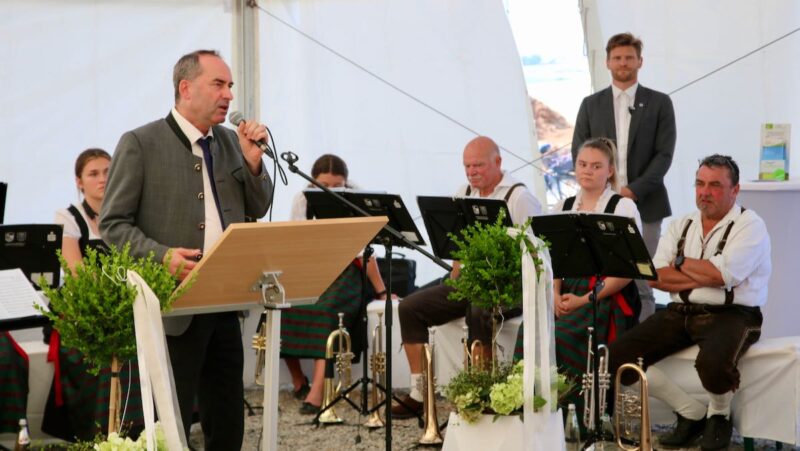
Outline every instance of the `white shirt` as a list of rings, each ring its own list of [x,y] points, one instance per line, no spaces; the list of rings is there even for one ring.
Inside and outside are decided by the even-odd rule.
[[[699,210],[671,222],[665,234],[661,239],[653,261],[657,269],[669,266],[677,254],[677,244],[688,220],[693,220],[687,233],[684,249],[684,255],[689,258],[701,258],[709,260],[721,273],[725,288],[734,288],[734,304],[763,307],[767,301],[769,275],[771,274],[770,241],[764,221],[752,210],[745,210],[742,214],[740,205],[735,205],[704,238]],[[723,288],[702,287],[692,290],[689,299],[691,303],[724,305],[725,293]],[[734,223],[722,253],[714,257],[718,244],[731,220]],[[671,293],[672,302],[683,302],[677,293]]]
[[[612,84],[612,92],[614,100],[614,109],[615,115],[617,156],[616,161],[617,174],[619,179],[620,187],[628,186],[627,171],[627,161],[628,139],[630,126],[631,114],[630,108],[634,105],[636,91],[639,83],[635,83],[624,91]]]
[[[516,225],[522,225],[529,217],[541,214],[541,205],[539,202],[525,186],[520,186],[513,191],[507,203],[512,222]],[[492,193],[487,196],[481,196],[479,189],[472,187],[470,195],[466,196],[468,184],[462,185],[456,193],[456,197],[466,197],[487,198],[503,200],[511,187],[520,182],[503,170],[503,177]]]
[[[181,130],[191,143],[192,154],[200,158],[202,162],[202,168],[205,220],[203,253],[209,251],[222,234],[223,230],[220,216],[216,206],[207,167],[203,155],[203,151],[198,142],[200,138],[213,137],[213,131],[210,127],[207,135],[203,135],[197,128],[186,119],[173,107],[172,114]]]
[[[617,216],[623,216],[633,218],[640,232],[642,226],[639,212],[635,203],[629,198],[623,197],[618,201],[613,214]],[[612,196],[617,193],[611,189],[611,185],[607,185],[604,191],[601,195],[591,213],[605,213],[605,209]],[[583,191],[579,189],[575,200],[570,211],[578,212],[582,204]],[[566,199],[558,202],[554,208],[553,213],[559,213],[563,211],[563,207]]]
[[[69,212],[68,209],[60,209],[56,211],[54,222],[56,224],[61,224],[63,227],[63,236],[72,238],[80,241],[81,235],[80,229],[76,220],[72,213]],[[87,225],[89,232],[88,240],[94,240],[101,239],[100,235],[95,234],[90,224],[91,222],[83,207],[82,203],[78,203],[77,205],[74,205],[82,216]]]

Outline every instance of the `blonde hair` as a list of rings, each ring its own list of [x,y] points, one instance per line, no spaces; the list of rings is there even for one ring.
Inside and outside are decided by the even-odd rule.
[[[578,154],[585,148],[592,148],[600,151],[609,159],[609,165],[612,169],[612,173],[608,180],[613,191],[618,192],[620,187],[617,173],[615,157],[617,149],[614,143],[611,139],[604,137],[598,137],[596,138],[591,138],[583,143]]]

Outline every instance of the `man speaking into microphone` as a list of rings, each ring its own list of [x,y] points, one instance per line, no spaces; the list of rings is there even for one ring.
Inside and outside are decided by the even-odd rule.
[[[175,272],[183,265],[178,278],[184,279],[202,254],[213,246],[227,225],[264,216],[270,206],[272,183],[262,162],[263,151],[256,143],[267,139],[266,127],[255,122],[239,121],[237,133],[219,125],[224,121],[233,97],[231,70],[215,50],[198,50],[181,57],[174,66],[173,77],[175,105],[167,116],[123,134],[113,155],[100,222],[100,231],[104,240],[119,247],[130,242],[133,257],[145,257],[152,252]],[[243,352],[239,322],[235,311],[168,318],[163,319],[184,430],[188,439],[194,399],[197,395],[206,450],[240,450],[244,431],[243,380]]]
[[[655,253],[661,233],[662,219],[672,215],[664,178],[671,164],[676,141],[676,125],[673,106],[668,95],[645,87],[638,83],[638,72],[642,65],[642,41],[630,33],[622,33],[610,37],[606,47],[607,57],[606,64],[613,78],[611,86],[583,99],[576,119],[572,145],[573,162],[583,143],[590,138],[607,137],[615,141],[618,152],[616,156],[616,167],[621,195],[630,198],[636,202],[643,223],[642,234],[651,258]],[[642,298],[642,309],[640,317],[643,320],[654,312],[655,306],[652,289],[640,280],[637,284]]]

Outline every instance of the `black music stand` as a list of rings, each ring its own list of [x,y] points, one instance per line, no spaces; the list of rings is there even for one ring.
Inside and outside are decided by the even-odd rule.
[[[296,165],[299,157],[292,152],[285,152],[280,155],[287,163],[290,171],[296,174],[337,200],[361,216],[371,216],[371,213],[321,184],[309,175],[300,170]],[[391,257],[391,248],[389,247],[393,242],[402,243],[427,257],[432,261],[446,270],[451,271],[452,267],[439,258],[409,240],[404,234],[387,224],[383,226],[382,233],[386,233],[390,237],[385,240],[387,248],[387,256]],[[392,360],[391,356],[392,328],[392,304],[390,300],[385,303],[385,314],[384,319],[386,330],[385,348],[386,352],[386,385],[382,390],[387,393],[392,393]],[[385,413],[386,419],[385,450],[392,450],[392,417],[390,405],[386,406]],[[392,293],[391,258],[388,259],[387,295]]]
[[[63,229],[61,225],[55,224],[21,224],[19,225],[0,225],[0,270],[19,268],[31,284],[36,288],[41,277],[45,278],[51,287],[58,287],[60,280],[60,266],[56,253],[61,247]],[[39,327],[48,324],[49,320],[43,315],[30,316],[0,320],[0,330],[9,330]]]
[[[417,200],[424,223],[435,255],[443,259],[454,259],[452,253],[458,249],[449,236],[450,232],[460,237],[461,230],[475,223],[494,224],[502,210],[505,214],[503,224],[509,227],[514,226],[505,200],[482,198],[472,198],[424,196],[418,196]]]
[[[597,295],[602,286],[601,277],[607,276],[636,279],[657,280],[656,270],[634,220],[628,217],[605,214],[564,213],[560,214],[534,217],[532,228],[535,235],[550,242],[550,252],[554,278],[595,276],[597,280],[590,295],[592,307],[591,353],[594,373],[592,381],[594,393],[598,394],[599,377],[598,372],[598,346],[596,327],[597,313],[596,309]],[[584,444],[584,449],[603,439],[600,425],[599,396],[594,396],[595,423],[589,426],[589,436]]]
[[[415,245],[425,244],[401,197],[395,194],[343,190],[336,193],[373,216],[385,216],[389,218],[389,226],[398,231]],[[362,415],[367,416],[380,408],[392,398],[400,403],[404,402],[399,398],[389,394],[386,387],[368,377],[367,351],[369,341],[367,328],[363,327],[363,345],[361,349],[362,377],[340,392],[336,398],[316,415],[314,422],[316,423],[322,414],[343,399]],[[310,189],[304,191],[307,201],[309,212],[316,218],[322,219],[359,216],[356,212],[321,190]],[[373,238],[373,243],[383,245],[386,250],[386,258],[391,260],[393,245],[408,247],[405,241],[396,239],[394,235],[383,229]],[[371,383],[385,393],[384,400],[371,408],[368,405],[367,386]],[[361,386],[361,406],[358,406],[346,395]],[[366,298],[365,291],[358,317],[367,324]],[[387,282],[387,310],[391,301],[391,281]],[[368,258],[373,251],[368,247],[363,257],[365,270]],[[387,321],[386,340],[390,344],[391,322]],[[387,377],[391,371],[390,360],[387,356]],[[363,289],[366,290],[366,269],[365,271]],[[333,371],[332,367],[326,368],[326,373]],[[326,366],[330,366],[332,362],[326,362]],[[387,343],[387,355],[389,349]]]

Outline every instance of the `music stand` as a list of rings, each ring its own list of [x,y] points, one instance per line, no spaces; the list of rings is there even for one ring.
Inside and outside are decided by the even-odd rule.
[[[20,268],[25,277],[34,287],[38,287],[39,279],[44,278],[50,287],[58,287],[60,280],[60,265],[56,253],[61,247],[63,229],[61,225],[55,224],[22,224],[18,225],[0,225],[0,270]],[[28,316],[0,321],[0,330],[24,329],[46,325],[48,321],[44,315],[38,315]]]
[[[395,194],[353,191],[342,191],[336,193],[373,216],[385,216],[390,219],[388,225],[414,244],[419,245],[425,244],[401,197]],[[386,387],[381,386],[378,381],[373,381],[368,377],[367,360],[368,329],[364,329],[362,353],[362,377],[341,392],[315,416],[314,422],[317,422],[322,415],[340,401],[344,400],[364,416],[371,414],[393,398],[400,403],[404,402],[387,391]],[[317,218],[353,217],[357,212],[321,190],[305,190],[305,194],[310,212]],[[373,238],[373,243],[383,245],[386,250],[386,258],[391,259],[393,245],[409,247],[406,241],[398,239],[391,233],[383,229]],[[384,400],[370,408],[368,405],[367,386],[370,382],[384,393]],[[361,386],[361,407],[357,406],[348,397],[348,393]],[[358,317],[366,323],[366,304],[362,301]],[[387,304],[391,304],[391,280],[387,285]],[[364,268],[366,268],[368,250],[364,256]],[[387,376],[392,366],[387,365]],[[364,280],[364,289],[367,281]]]
[[[387,252],[388,269],[387,288],[387,295],[392,292],[391,261],[391,246],[392,242],[403,243],[408,247],[416,250],[447,271],[451,271],[452,267],[439,258],[412,242],[404,235],[389,225],[384,225],[382,230],[391,238],[384,239]],[[347,199],[332,191],[301,170],[295,165],[300,158],[292,152],[283,152],[280,157],[287,162],[289,170],[344,204],[362,216],[370,216],[370,213]],[[386,384],[383,390],[388,393],[392,393],[392,361],[391,357],[392,329],[392,301],[386,301],[385,307],[384,323],[386,327],[385,349],[386,353]],[[386,428],[385,441],[385,449],[389,451],[392,447],[392,419],[391,408],[387,408],[385,424]]]
[[[592,305],[591,351],[593,372],[592,379],[592,388],[595,394],[599,394],[598,342],[596,332],[597,311],[596,307],[597,295],[602,286],[601,277],[608,276],[634,279],[657,280],[656,270],[634,220],[628,217],[605,214],[565,213],[533,217],[532,228],[535,235],[549,242],[554,278],[596,276],[596,281],[589,299]],[[587,426],[589,436],[584,444],[584,450],[603,439],[600,425],[599,396],[594,396],[594,423]]]
[[[504,225],[510,228],[513,224],[506,202],[499,199],[422,196],[418,196],[417,200],[424,223],[435,255],[443,259],[454,259],[452,254],[457,250],[457,246],[449,237],[450,232],[460,237],[460,232],[468,226],[476,223],[491,224],[495,223],[501,211],[505,212]]]
[[[3,224],[4,220],[4,215],[6,200],[8,183],[0,182],[0,224]]]

